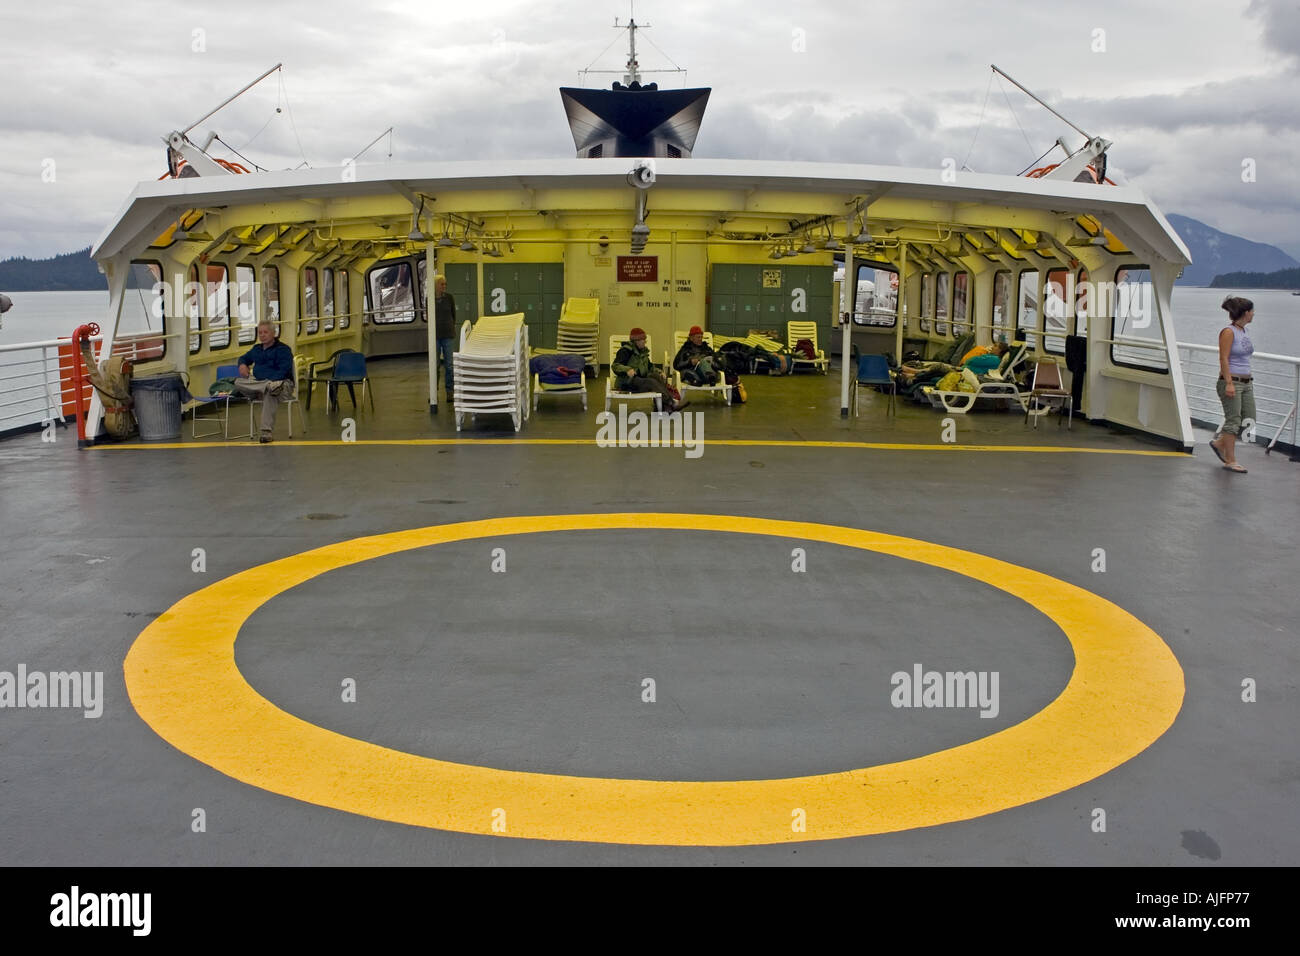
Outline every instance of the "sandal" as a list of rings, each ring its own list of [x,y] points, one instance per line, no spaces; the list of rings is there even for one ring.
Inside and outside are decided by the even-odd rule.
[[[1207,443],[1218,459],[1226,465],[1227,463],[1222,452],[1218,448],[1213,439]]]
[[[1224,469],[1232,472],[1246,474],[1248,469],[1235,462],[1223,465]]]

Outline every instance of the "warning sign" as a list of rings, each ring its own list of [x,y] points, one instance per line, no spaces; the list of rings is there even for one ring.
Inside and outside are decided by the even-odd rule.
[[[658,256],[623,256],[619,255],[617,259],[617,282],[658,282]]]

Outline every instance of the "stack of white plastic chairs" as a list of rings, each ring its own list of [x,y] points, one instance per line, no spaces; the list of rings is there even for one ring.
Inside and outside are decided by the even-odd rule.
[[[467,321],[462,325],[459,349],[454,355],[454,406],[456,426],[459,432],[465,414],[510,414],[517,432],[529,414],[528,335],[522,312],[509,315],[485,315],[472,324]]]
[[[570,298],[565,303],[558,323],[557,340],[557,353],[583,355],[587,364],[599,372],[599,299],[589,298]]]

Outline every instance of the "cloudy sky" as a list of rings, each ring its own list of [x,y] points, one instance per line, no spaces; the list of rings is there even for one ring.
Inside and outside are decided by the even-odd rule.
[[[641,68],[685,66],[688,75],[648,76],[664,86],[708,86],[714,89],[695,152],[700,157],[841,161],[940,167],[948,157],[981,172],[1018,173],[1063,134],[1073,147],[1078,135],[988,69],[995,62],[1088,132],[1113,140],[1111,171],[1150,193],[1161,207],[1300,255],[1300,115],[1294,92],[1300,72],[1300,4],[1293,0],[1093,0],[1089,2],[809,0],[639,0],[634,15],[652,28],[639,36]],[[0,255],[41,257],[85,247],[100,234],[136,182],[165,171],[164,134],[185,127],[277,61],[285,68],[190,134],[197,141],[208,131],[263,167],[336,166],[390,126],[397,161],[574,155],[557,87],[582,84],[579,69],[621,67],[627,41],[611,25],[629,17],[627,0],[583,4],[484,0],[473,2],[164,2],[133,0],[125,3],[7,3],[0,17]],[[386,162],[387,137],[358,162]],[[607,85],[613,76],[589,76],[585,85]],[[215,143],[213,155],[237,158]]]

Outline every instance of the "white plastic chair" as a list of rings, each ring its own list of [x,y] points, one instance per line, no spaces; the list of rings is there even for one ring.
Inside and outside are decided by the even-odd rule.
[[[794,367],[809,366],[819,370],[823,374],[827,374],[829,369],[829,360],[824,351],[819,348],[817,336],[817,323],[809,321],[788,321],[787,326],[787,346],[792,354]],[[809,339],[812,343],[816,358],[810,359],[802,356],[795,348],[796,344],[801,339]]]
[[[612,367],[623,342],[628,341],[626,335],[611,335],[609,339],[609,353],[610,375],[606,380],[605,397],[605,410],[610,412],[612,400],[653,400],[656,411],[662,411],[662,395],[659,391],[643,392],[627,392],[617,390],[614,384],[616,377]],[[651,337],[647,332],[646,339],[646,347],[649,352],[652,348]]]
[[[695,385],[687,383],[679,370],[672,365],[689,336],[687,332],[674,331],[674,351],[665,364],[665,368],[671,371],[673,384],[684,396],[688,391],[693,392],[709,393],[721,396],[727,405],[731,405],[732,386],[726,384],[724,370],[717,369],[718,381],[715,385]],[[703,332],[703,339],[706,344],[713,348],[713,335],[709,332]]]

